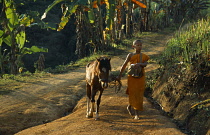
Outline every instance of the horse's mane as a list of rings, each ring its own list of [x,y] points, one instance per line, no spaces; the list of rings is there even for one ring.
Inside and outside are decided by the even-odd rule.
[[[88,66],[88,68],[92,66],[93,66],[93,70],[96,72],[99,72],[100,69],[101,71],[104,66],[107,70],[111,70],[110,58],[106,57],[100,57],[98,58],[94,61],[91,62],[86,65],[87,68]]]
[[[98,63],[98,69],[100,69],[101,71],[102,67],[104,67],[108,70],[111,70],[110,58],[106,57],[100,57],[100,58],[96,60],[100,61],[100,63]]]

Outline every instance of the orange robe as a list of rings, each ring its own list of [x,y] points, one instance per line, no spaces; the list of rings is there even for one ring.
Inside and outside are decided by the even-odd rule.
[[[129,75],[128,76],[127,87],[128,85],[126,93],[129,95],[129,104],[133,107],[134,107],[135,110],[138,110],[143,111],[143,99],[145,88],[145,71],[143,67],[143,73],[144,75],[140,78],[135,78]],[[140,54],[136,54],[132,56],[130,60],[130,64],[132,64],[139,63],[140,61]],[[142,53],[142,63],[144,63],[144,62],[149,60],[149,56],[146,56],[148,55]]]

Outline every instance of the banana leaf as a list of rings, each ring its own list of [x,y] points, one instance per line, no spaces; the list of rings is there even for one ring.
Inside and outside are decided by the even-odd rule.
[[[22,24],[27,27],[29,27],[33,21],[33,19],[32,19],[28,16],[27,16],[24,14],[20,16],[20,21],[19,19],[20,24]]]
[[[47,13],[57,4],[63,1],[66,1],[64,0],[55,0],[52,4],[48,6],[48,7],[45,11],[41,18],[41,20],[45,18],[46,18]]]
[[[0,32],[0,46],[2,45],[3,39],[3,35],[4,33],[1,29]]]
[[[11,46],[11,42],[12,40],[10,35],[6,36],[8,37],[3,38],[3,41],[9,46]]]
[[[62,17],[61,18],[61,22],[59,23],[57,31],[60,31],[65,27],[69,20],[71,15],[76,12],[76,11],[78,7],[78,5],[71,5],[67,8],[66,8],[65,12],[64,12]],[[67,12],[69,13],[68,16],[66,16]]]
[[[17,10],[15,8],[13,4],[12,6],[12,2],[5,0],[4,3],[5,1],[6,8],[5,12],[6,16],[9,21],[8,26],[11,32],[16,26],[16,24],[17,26],[19,22],[18,21],[18,16],[15,11]]]
[[[88,15],[89,21],[90,23],[94,23],[95,19],[95,18],[94,14],[93,9],[91,9],[88,11]]]
[[[115,13],[116,2],[111,0],[106,1],[108,0],[104,1],[106,2],[107,5],[108,3],[107,8],[107,20],[106,18],[107,24],[107,29],[111,30],[112,28],[112,23],[114,23],[114,19]]]
[[[18,45],[18,47],[19,49],[23,48],[26,40],[26,36],[25,31],[23,31],[19,32],[16,36],[16,42]]]
[[[40,47],[42,48],[35,46],[30,47],[32,48],[23,47],[21,50],[21,54],[31,54],[39,52],[48,52],[48,49],[46,48]]]

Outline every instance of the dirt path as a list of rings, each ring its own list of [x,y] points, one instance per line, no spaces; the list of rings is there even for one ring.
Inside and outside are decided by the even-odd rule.
[[[72,110],[75,105],[80,98],[84,95],[83,90],[84,92],[84,80],[85,72],[84,68],[80,68],[67,74],[52,75],[48,78],[45,78],[40,81],[27,85],[21,89],[18,89],[8,95],[4,95],[0,97],[0,135],[11,135],[23,129],[30,127],[48,122],[54,120],[63,116],[70,110]]]
[[[120,134],[118,135],[126,134],[124,135],[131,134],[158,135],[182,135],[182,134],[171,121],[171,120],[166,117],[161,115],[157,110],[153,108],[151,104],[145,99],[144,102],[145,111],[141,115],[141,120],[133,120],[128,114],[126,109],[127,101],[127,97],[123,94],[116,94],[109,90],[104,93],[102,100],[103,101],[101,105],[101,111],[100,115],[101,117],[99,121],[95,121],[93,118],[89,119],[85,118],[86,102],[85,98],[80,100],[76,109],[73,113],[65,117],[56,120],[50,123],[45,124],[28,129],[21,132],[17,133],[17,135],[58,135],[76,135],[80,134],[103,135],[107,135]]]
[[[123,86],[120,93],[116,94],[113,89],[110,88],[104,91],[100,108],[100,120],[96,121],[93,118],[89,119],[85,118],[86,112],[85,83],[84,79],[85,75],[85,68],[81,68],[66,74],[54,75],[36,84],[32,84],[27,87],[0,98],[1,102],[0,119],[7,122],[0,122],[0,135],[7,135],[17,133],[17,135],[54,135],[100,134],[131,134],[160,135],[164,134],[173,135],[179,135],[183,134],[170,119],[162,115],[159,111],[154,108],[148,100],[144,97],[144,105],[145,111],[142,112],[140,120],[133,120],[129,115],[126,109],[128,98],[125,93],[126,85],[126,77],[122,78]],[[165,34],[154,34],[153,36],[149,36],[144,39],[145,42],[143,52],[144,52],[151,56],[160,53],[164,48],[165,43],[169,35]],[[112,63],[113,70],[119,70],[120,66],[127,54],[123,54],[125,55],[113,57],[111,61]],[[155,64],[150,64],[146,69],[147,74],[158,66]],[[79,101],[71,114],[65,115],[71,110],[78,100]],[[24,129],[31,126],[32,128]]]

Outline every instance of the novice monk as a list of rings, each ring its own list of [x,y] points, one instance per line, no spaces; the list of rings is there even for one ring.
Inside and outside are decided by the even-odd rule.
[[[148,66],[147,65],[147,61],[149,60],[149,56],[146,56],[148,55],[142,53],[142,61],[140,64],[140,55],[142,47],[142,43],[141,40],[135,40],[133,43],[132,48],[136,49],[135,50],[133,53],[129,53],[126,58],[126,59],[121,67],[119,76],[118,77],[119,80],[121,80],[121,78],[122,74],[126,67],[129,62],[131,63],[129,64],[135,64],[135,66],[141,66],[143,71],[143,75],[141,78],[137,78],[133,77],[130,75],[128,75],[127,86],[126,94],[128,94],[129,98],[129,104],[127,107],[129,113],[131,116],[131,108],[132,106],[135,111],[135,114],[134,119],[139,119],[139,116],[138,111],[143,111],[143,99],[145,88],[145,74],[144,67]]]

